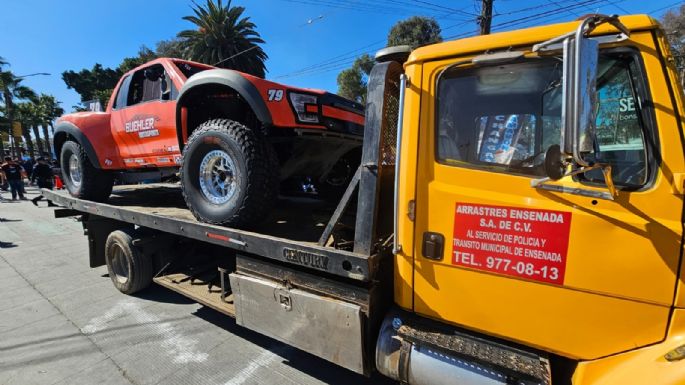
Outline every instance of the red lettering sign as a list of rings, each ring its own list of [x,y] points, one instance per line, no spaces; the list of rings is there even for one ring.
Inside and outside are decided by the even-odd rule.
[[[563,285],[564,281],[569,234],[572,214],[568,212],[501,206],[484,205],[456,202],[455,213],[452,256],[452,263],[455,265],[543,282]]]

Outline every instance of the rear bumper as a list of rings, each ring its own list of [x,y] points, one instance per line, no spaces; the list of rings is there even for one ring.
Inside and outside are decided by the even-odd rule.
[[[432,321],[424,319],[408,313],[398,311],[387,316],[381,327],[376,347],[376,367],[383,374],[396,380],[413,385],[434,384],[432,385],[463,384],[483,385],[490,384],[516,384],[527,385],[551,383],[551,371],[548,359],[533,352],[523,350],[494,341],[452,330]]]

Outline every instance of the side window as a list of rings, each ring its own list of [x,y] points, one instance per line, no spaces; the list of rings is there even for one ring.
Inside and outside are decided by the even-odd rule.
[[[560,84],[561,68],[557,61],[543,60],[489,67],[460,69],[456,68],[446,71],[438,83],[438,133],[436,154],[438,162],[456,166],[460,165],[481,166],[497,171],[538,175],[543,174],[544,149],[559,139],[561,115],[561,89]]]
[[[130,75],[127,75],[122,81],[120,86],[115,97],[113,105],[113,109],[117,109],[125,107],[127,104],[127,100],[128,90],[130,83]]]
[[[132,75],[126,105],[131,106],[140,103],[157,100],[162,100],[163,88],[168,86],[169,82],[166,78],[166,74],[162,65],[154,65],[138,71]]]
[[[457,67],[446,70],[438,81],[437,103],[436,161],[447,165],[484,168],[495,171],[544,177],[544,155],[548,147],[559,142],[562,127],[561,116],[562,91],[561,82],[561,64],[557,59],[547,58],[510,64],[484,67]],[[640,72],[632,55],[628,54],[600,55],[598,75],[597,135],[601,161],[612,164],[612,175],[616,184],[630,187],[644,185],[647,181],[646,147],[644,137],[645,130],[637,102],[636,79]],[[581,181],[601,183],[603,177],[600,169],[580,177]]]
[[[641,186],[647,182],[647,158],[642,117],[636,92],[635,76],[638,72],[634,60],[617,59],[603,62],[598,75],[598,99],[596,129],[601,161],[612,164],[612,176],[615,183],[633,186]],[[597,172],[586,173],[584,177],[588,181],[603,182],[603,176],[598,169]]]

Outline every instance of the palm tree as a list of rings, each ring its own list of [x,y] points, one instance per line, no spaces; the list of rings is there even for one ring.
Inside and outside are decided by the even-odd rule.
[[[48,130],[48,126],[52,126],[52,123],[55,119],[64,114],[64,110],[60,107],[59,103],[53,95],[41,94],[38,98],[38,103],[40,107],[41,127],[42,125],[43,136],[45,143],[46,153],[52,158],[52,147]]]
[[[0,158],[5,156],[4,152],[3,133],[5,129],[5,127],[9,127],[10,123],[6,116],[3,116],[1,120],[0,121]],[[9,61],[8,63],[3,57],[0,57],[0,69],[1,71],[3,66],[9,65]],[[8,128],[8,132],[9,134],[9,130]]]
[[[10,71],[0,71],[0,102],[4,102],[4,110],[5,118],[11,123],[13,121],[14,111],[13,99],[35,99],[36,95],[34,91],[25,86],[21,85],[22,78],[17,77]],[[19,144],[15,142],[15,150],[17,156],[20,151]],[[0,152],[4,153],[4,149],[0,140]]]
[[[22,136],[30,157],[35,157],[35,149],[33,141],[31,137],[30,128],[33,128],[34,134],[38,130],[34,129],[37,116],[37,112],[36,105],[31,102],[26,102],[22,103],[18,103],[14,105],[14,121],[20,122],[22,127]],[[38,147],[40,151],[40,139],[37,137]]]
[[[183,54],[185,58],[208,64],[237,70],[257,76],[264,77],[266,71],[264,62],[268,57],[259,45],[264,43],[256,29],[256,25],[247,17],[241,17],[246,8],[240,6],[232,7],[231,0],[224,6],[221,0],[207,0],[206,6],[196,5],[192,8],[195,14],[182,18],[198,26],[196,30],[186,30],[179,32],[177,36],[182,39]]]

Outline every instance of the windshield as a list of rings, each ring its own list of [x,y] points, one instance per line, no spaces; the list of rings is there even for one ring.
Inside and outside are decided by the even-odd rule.
[[[561,84],[562,62],[555,58],[543,58],[496,66],[467,68],[457,67],[446,70],[438,82],[436,158],[438,162],[449,165],[487,168],[495,171],[544,177],[544,154],[550,145],[559,143],[562,125],[561,121],[562,88]],[[622,185],[643,185],[646,181],[645,149],[642,124],[638,108],[633,76],[637,72],[630,55],[600,56],[598,68],[597,134],[602,161],[611,163],[615,183]],[[604,182],[600,170],[581,177],[594,182]]]

